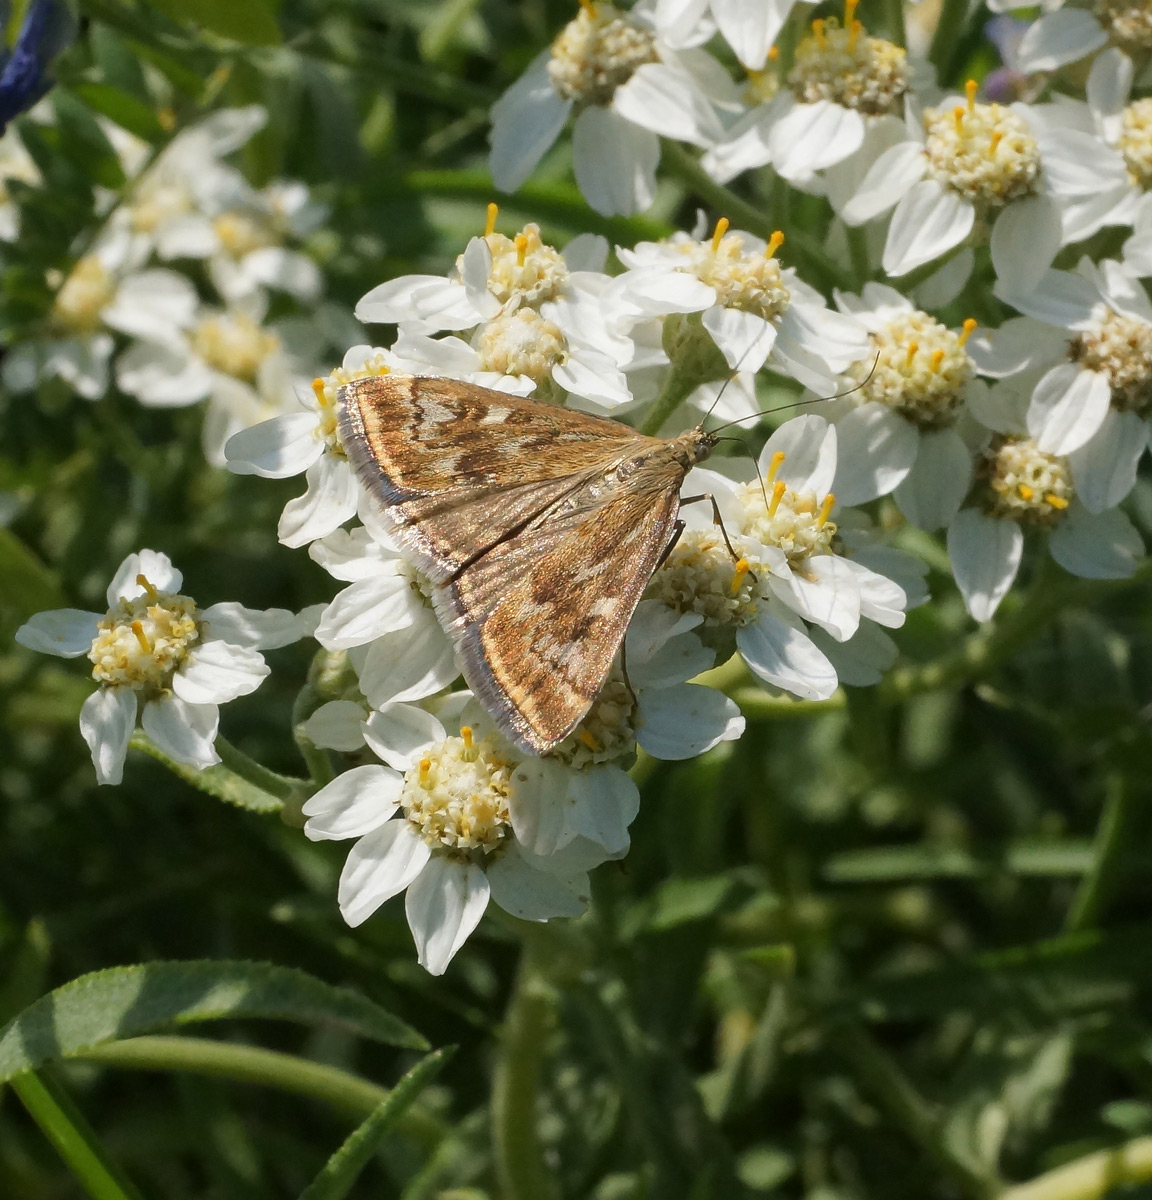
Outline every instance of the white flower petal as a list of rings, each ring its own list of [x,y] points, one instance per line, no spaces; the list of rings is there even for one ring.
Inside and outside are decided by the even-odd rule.
[[[417,610],[423,607],[421,599],[406,576],[398,574],[377,574],[355,582],[337,594],[325,609],[315,631],[316,641],[329,650],[346,649],[369,642],[380,636],[409,626],[416,618]]]
[[[399,806],[404,783],[403,776],[386,766],[366,765],[346,771],[312,795],[300,810],[306,818],[304,832],[310,840],[340,840],[364,835],[381,826],[395,814]]]
[[[815,172],[843,161],[858,149],[864,141],[865,125],[860,113],[827,100],[820,100],[813,103],[796,102],[775,124],[767,137],[772,164],[780,175],[786,179],[802,182]]]
[[[200,302],[195,286],[186,276],[170,270],[155,269],[127,277],[119,286],[112,304],[105,308],[101,315],[105,325],[126,334],[168,343],[177,331],[191,324]]]
[[[88,653],[97,634],[101,616],[81,610],[67,608],[36,613],[16,631],[15,642],[33,651],[69,658],[77,657]]]
[[[1094,58],[1085,89],[1087,102],[1108,143],[1114,145],[1119,139],[1123,130],[1122,113],[1127,103],[1134,75],[1134,65],[1130,57],[1117,47],[1110,47]]]
[[[1137,413],[1109,410],[1096,434],[1086,443],[1069,455],[1073,478],[1075,495],[1089,512],[1098,514],[1119,504],[1135,486],[1138,464],[1147,444],[1148,431],[1143,419]]]
[[[430,275],[406,275],[377,286],[364,295],[356,305],[355,316],[364,323],[397,323],[414,320],[425,321],[433,328],[439,330],[467,329],[476,324],[480,315],[471,302],[467,291],[456,280]]]
[[[550,51],[545,51],[535,59],[526,72],[496,101],[491,110],[492,124],[490,135],[491,147],[489,167],[495,187],[502,192],[513,192],[523,184],[563,129],[573,103],[560,97],[551,84],[548,66],[551,56]]]
[[[923,529],[931,531],[947,526],[957,514],[970,486],[972,477],[972,455],[959,434],[953,428],[921,433],[917,458],[910,474],[895,491],[894,498],[908,520]]]
[[[768,579],[772,591],[786,604],[801,616],[825,629],[841,642],[851,636],[858,626],[860,617],[860,594],[855,575],[844,560],[833,554],[809,557],[801,569],[789,570],[781,574],[771,574]]]
[[[121,783],[128,744],[136,722],[137,704],[135,691],[127,687],[99,687],[84,703],[81,709],[79,721],[81,733],[89,748],[98,783],[115,785]]]
[[[1107,145],[1095,134],[1065,127],[1039,134],[1037,138],[1044,166],[1044,179],[1048,190],[1061,200],[1079,196],[1089,196],[1124,186],[1128,182],[1127,169],[1119,153]]]
[[[489,901],[490,886],[483,870],[473,864],[465,864],[434,856],[409,888],[406,897],[406,915],[417,947],[419,963],[432,975],[442,975],[453,957],[479,922]]]
[[[793,0],[711,0],[711,11],[720,32],[744,67],[751,71],[759,71],[764,67],[771,49],[793,7]]]
[[[1106,375],[1071,363],[1064,363],[1048,371],[1035,386],[1027,415],[1027,429],[1042,451],[1065,456],[1082,446],[1097,433],[1109,410],[1111,391]]]
[[[600,846],[613,858],[622,856],[629,847],[629,827],[639,812],[640,798],[638,787],[630,776],[618,766],[609,764],[574,772],[568,784],[567,824],[573,833]]]
[[[835,476],[838,444],[836,429],[822,417],[810,413],[787,420],[772,434],[761,453],[759,463],[761,471],[766,478],[771,471],[774,457],[779,453],[785,455],[774,475],[775,480],[783,481],[797,491],[812,491],[819,497],[825,496],[831,488]]]
[[[830,662],[805,634],[766,611],[762,611],[754,622],[737,630],[736,639],[740,653],[753,671],[773,685],[808,700],[826,700],[835,692],[837,685],[836,673]]]
[[[776,339],[776,328],[758,315],[738,309],[716,305],[703,312],[702,323],[723,354],[730,368],[750,372],[759,371],[770,354]]]
[[[106,594],[109,607],[114,607],[119,599],[131,600],[144,596],[146,588],[136,580],[141,574],[156,591],[179,592],[183,581],[181,573],[175,569],[167,555],[144,548],[139,552],[126,556],[109,585]]]
[[[378,708],[390,702],[421,699],[441,690],[459,675],[451,645],[433,614],[425,610],[411,626],[382,636],[370,644],[360,674],[361,689],[371,705]]]
[[[973,205],[955,192],[945,189],[934,180],[923,180],[914,185],[899,202],[893,214],[882,259],[883,270],[890,276],[900,276],[939,257],[962,243],[972,230],[975,217]]]
[[[859,592],[861,618],[869,620],[889,628],[899,628],[904,624],[908,598],[903,589],[897,582],[882,573],[872,570],[861,562],[846,558],[844,565],[854,574]]]
[[[1107,43],[1107,35],[1091,12],[1073,8],[1064,8],[1043,14],[1025,32],[1016,50],[1016,66],[1019,71],[1029,74],[1044,71],[1052,71],[1061,66],[1087,56]]]
[[[543,921],[557,917],[577,917],[586,910],[588,899],[587,877],[558,875],[549,870],[547,861],[525,853],[514,841],[501,856],[487,866],[487,878],[491,891],[491,898],[501,909],[522,920]]]
[[[323,279],[320,269],[313,260],[301,252],[288,250],[282,247],[271,246],[259,248],[245,255],[242,265],[245,272],[250,278],[263,285],[288,294],[304,302],[314,301],[323,289]]]
[[[338,901],[342,917],[350,927],[357,927],[370,917],[383,903],[411,885],[429,864],[432,855],[429,847],[405,819],[388,821],[360,838],[351,849],[341,874],[338,887]]]
[[[930,311],[945,307],[959,296],[971,277],[975,262],[975,252],[971,246],[962,248],[926,279],[915,288],[914,295],[919,307]]]
[[[998,280],[994,290],[997,297],[1034,319],[1065,329],[1084,329],[1094,320],[1094,309],[1100,298],[1099,291],[1092,281],[1077,273],[1066,271],[1048,270],[1033,290],[1015,289],[1008,280]]]
[[[328,701],[319,707],[303,724],[302,733],[317,746],[345,752],[350,752],[360,749],[365,743],[362,725],[365,718],[365,708],[360,704],[348,700]]]
[[[901,483],[912,469],[920,442],[920,436],[915,427],[884,404],[869,402],[851,410],[837,425],[837,467],[832,489],[839,504],[851,507],[889,493]]]
[[[184,350],[147,342],[138,342],[122,354],[116,364],[117,383],[121,390],[134,397],[147,406],[160,407],[182,407],[198,402],[211,393],[215,376],[207,365]]]
[[[212,703],[189,703],[174,694],[145,703],[141,715],[141,727],[162,752],[176,760],[203,769],[221,761],[213,746],[217,735],[219,717],[218,705]]]
[[[547,758],[527,758],[516,767],[511,778],[508,799],[509,814],[517,841],[533,855],[549,855],[572,839],[575,832],[567,823],[568,789],[573,773],[563,763]]]
[[[275,649],[292,643],[304,636],[299,618],[287,609],[254,610],[235,602],[220,602],[202,611],[201,620],[207,625],[210,638],[254,649]]]
[[[815,629],[809,632],[813,641],[832,663],[842,685],[861,687],[877,685],[898,657],[898,648],[893,640],[871,621],[862,621],[858,632],[846,642],[838,642],[823,630]]]
[[[1048,548],[1054,560],[1071,573],[1085,578],[1104,579],[1127,578],[1134,573],[1145,549],[1140,535],[1126,515],[1116,508],[1097,514],[1091,513],[1074,500],[1063,521],[1051,532]]]
[[[723,741],[736,740],[744,732],[745,721],[734,701],[712,687],[682,683],[670,687],[645,690],[640,694],[637,717],[636,741],[648,753],[658,759],[679,760],[697,756]]]
[[[894,207],[913,186],[924,178],[926,160],[923,147],[919,141],[908,140],[891,147],[880,155],[868,170],[853,196],[842,206],[840,214],[845,223],[852,226],[861,225]]]
[[[616,89],[613,95],[612,108],[621,117],[639,127],[680,142],[686,142],[706,148],[723,137],[724,132],[714,108],[688,72],[660,62],[643,64],[636,69],[626,83]]]
[[[431,745],[442,741],[448,736],[444,726],[436,716],[417,706],[404,703],[389,703],[372,712],[360,727],[363,740],[384,762],[400,771],[407,771]]]
[[[359,486],[346,459],[324,454],[307,468],[306,477],[308,486],[304,494],[291,501],[285,506],[278,525],[278,537],[282,544],[296,548],[330,533],[355,514],[359,495]]]
[[[997,277],[1009,281],[1014,289],[1028,291],[1037,286],[1060,248],[1062,236],[1060,209],[1051,197],[1044,195],[1022,197],[1005,206],[996,219],[991,234],[991,254]]]
[[[224,451],[229,470],[239,474],[254,474],[267,478],[284,478],[306,471],[324,453],[325,443],[320,435],[316,413],[294,412],[274,417],[233,434],[225,444]]]
[[[593,106],[585,109],[578,117],[573,128],[573,164],[576,181],[589,206],[602,216],[631,215],[647,210],[654,198],[656,171],[661,153],[657,135],[630,122],[611,109]]]
[[[193,647],[172,679],[172,689],[178,697],[192,705],[207,705],[224,703],[255,691],[270,671],[263,657],[258,651],[220,641],[207,641]]]
[[[1015,521],[990,517],[975,509],[966,509],[959,513],[948,529],[947,545],[954,575],[969,613],[980,623],[989,620],[1012,585],[1019,567],[1023,546],[1023,533]]]

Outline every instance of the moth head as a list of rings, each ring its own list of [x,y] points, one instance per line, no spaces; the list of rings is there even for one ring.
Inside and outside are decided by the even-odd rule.
[[[710,457],[718,440],[714,433],[697,428],[685,433],[672,441],[673,458],[686,470]]]

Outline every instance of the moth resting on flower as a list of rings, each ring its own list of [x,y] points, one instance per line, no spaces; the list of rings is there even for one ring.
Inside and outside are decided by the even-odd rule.
[[[670,440],[646,436],[618,422],[449,379],[391,374],[352,382],[340,389],[342,440],[357,477],[382,506],[392,534],[433,584],[433,606],[460,656],[464,678],[506,738],[526,753],[543,754],[561,742],[583,718],[603,685],[637,604],[675,533],[682,483],[689,470],[711,454],[717,438],[698,428]]]

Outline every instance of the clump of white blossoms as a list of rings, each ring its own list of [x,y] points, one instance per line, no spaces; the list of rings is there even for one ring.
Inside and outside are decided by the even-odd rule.
[[[283,646],[298,639],[303,631],[297,618],[286,610],[253,610],[228,601],[201,610],[192,598],[181,593],[182,577],[165,555],[147,549],[124,559],[109,586],[105,615],[67,608],[36,614],[17,631],[16,641],[29,649],[70,658],[88,656],[98,688],[81,708],[80,727],[101,784],[120,783],[129,740],[139,718],[143,730],[163,753],[176,761],[204,769],[221,760],[215,749],[220,704],[255,691],[270,670],[257,650]]]
[[[1063,0],[1053,0],[1026,32],[1017,51],[1019,69],[1026,72],[1047,72],[1076,61],[1108,45],[1141,61],[1152,48],[1152,16],[1143,0],[1098,0],[1090,6],[1063,5]],[[997,0],[989,6],[998,11],[1016,6],[1006,0]]]
[[[573,164],[577,184],[591,208],[604,215],[629,214],[647,209],[653,198],[662,136],[706,147],[721,137],[722,128],[709,91],[719,85],[709,58],[704,64],[663,44],[642,6],[627,12],[599,0],[581,0],[581,11],[556,37],[549,50],[537,57],[526,73],[497,101],[492,110],[490,170],[497,189],[514,192],[530,174],[574,113]]]
[[[841,402],[847,413],[837,423],[839,455],[834,490],[842,504],[859,504],[892,492],[907,518],[927,530],[946,526],[960,507],[972,480],[971,453],[956,427],[974,393],[978,399],[986,389],[965,346],[977,326],[971,317],[959,332],[951,330],[890,287],[869,282],[860,297],[837,292],[838,307],[857,318],[870,334],[870,354],[850,366],[846,380],[858,386]]]
[[[1055,119],[1038,120],[1027,104],[978,103],[976,81],[968,81],[965,97],[947,97],[939,107],[924,109],[922,128],[878,157],[840,211],[847,224],[861,224],[894,208],[882,257],[885,273],[901,276],[963,245],[969,238],[988,239],[997,277],[1023,289],[1034,286],[1062,244],[1061,206],[1121,184],[1127,179],[1123,159],[1091,133],[1062,125]]]

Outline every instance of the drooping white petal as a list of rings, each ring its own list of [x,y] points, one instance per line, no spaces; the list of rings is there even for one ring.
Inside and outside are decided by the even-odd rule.
[[[737,629],[736,638],[738,649],[752,670],[773,685],[807,700],[826,700],[836,691],[837,677],[832,665],[805,634],[766,611],[761,611],[755,622]]]
[[[215,640],[202,642],[192,648],[172,679],[172,689],[178,697],[190,704],[199,705],[224,703],[255,691],[270,671],[262,655],[256,650]]]
[[[860,225],[879,216],[895,206],[914,185],[924,178],[926,163],[923,147],[919,141],[908,140],[891,147],[880,155],[868,170],[853,196],[842,206],[840,214],[845,223],[852,226]]]
[[[123,333],[164,343],[179,339],[179,331],[190,324],[199,306],[199,298],[194,285],[186,276],[170,270],[155,269],[127,277],[118,287],[115,299],[101,314],[105,324]]]
[[[209,637],[252,649],[274,649],[293,643],[304,635],[298,617],[288,609],[255,610],[234,602],[220,602],[202,611],[201,620],[206,624]]]
[[[997,217],[992,230],[990,247],[994,267],[998,278],[1009,281],[1014,289],[1028,291],[1035,287],[1048,269],[1061,245],[1062,235],[1060,210],[1055,200],[1045,194],[1020,198],[1005,206]]]
[[[406,819],[389,821],[361,837],[352,848],[342,870],[338,887],[338,902],[342,917],[349,926],[357,927],[370,917],[383,903],[410,886],[427,866],[431,858],[431,850]]]
[[[67,608],[36,613],[16,631],[15,640],[19,645],[38,652],[69,658],[87,654],[98,631],[100,615],[80,610]]]
[[[882,259],[883,270],[890,276],[900,276],[941,256],[963,242],[971,232],[976,217],[973,205],[954,191],[944,188],[936,181],[927,179],[914,184],[900,200],[893,214]]]
[[[881,681],[883,675],[893,664],[898,656],[898,648],[895,642],[875,624],[870,621],[862,621],[857,633],[845,643],[838,642],[823,630],[815,629],[809,632],[813,641],[833,664],[841,684],[860,687],[873,686]]]
[[[98,783],[115,785],[121,783],[128,744],[136,722],[137,704],[135,691],[126,687],[99,687],[82,705],[79,721],[81,734],[89,748]]]
[[[716,290],[688,272],[660,267],[632,269],[619,278],[622,303],[639,317],[657,316],[675,312],[687,313],[701,311],[716,303]]]
[[[502,192],[514,192],[525,181],[554,142],[566,123],[573,102],[561,97],[552,86],[548,69],[551,54],[546,50],[536,58],[525,73],[496,101],[491,110],[492,123],[490,135],[491,148],[489,166],[494,185]]]
[[[346,459],[324,453],[306,469],[307,488],[305,493],[291,501],[285,506],[278,525],[278,537],[282,544],[295,548],[330,533],[355,514],[359,495],[359,486]]]
[[[133,396],[143,404],[156,407],[183,407],[197,402],[210,395],[214,380],[213,372],[204,362],[183,349],[141,341],[130,347],[116,362],[117,383],[121,390]]]
[[[566,242],[561,252],[570,273],[585,272],[599,273],[604,271],[610,246],[606,238],[599,234],[583,233],[577,235]]]
[[[1122,114],[1128,100],[1134,73],[1134,65],[1130,57],[1117,47],[1109,47],[1094,58],[1085,89],[1087,102],[1108,143],[1115,144],[1123,130]]]
[[[897,584],[906,597],[903,606],[906,612],[928,601],[929,595],[926,580],[928,566],[924,561],[894,547],[873,543],[868,543],[854,550],[851,561],[865,566]]]
[[[921,436],[908,421],[880,402],[869,402],[854,409],[837,423],[837,467],[832,488],[839,504],[850,507],[889,493],[901,483],[913,468]]]
[[[641,64],[624,84],[614,91],[611,108],[622,118],[655,134],[706,148],[722,137],[724,131],[714,108],[688,72],[662,62]]]
[[[389,702],[421,699],[443,689],[457,677],[458,672],[452,647],[433,614],[424,609],[411,626],[384,635],[370,644],[360,674],[361,689],[373,707],[381,707]]]
[[[129,554],[123,561],[109,584],[106,595],[109,607],[113,606],[121,599],[132,600],[145,595],[146,589],[136,578],[142,574],[150,585],[158,591],[179,592],[183,582],[181,573],[174,567],[167,555],[148,549],[143,549],[137,553]]]
[[[583,913],[587,905],[588,889],[586,876],[560,875],[548,869],[548,860],[526,853],[514,841],[487,868],[487,879],[492,900],[504,911],[523,920],[542,921],[557,917],[576,917]]]
[[[860,113],[827,100],[820,100],[813,103],[795,102],[774,125],[767,139],[773,165],[779,174],[789,180],[802,182],[815,172],[842,161],[857,150],[864,141],[865,125]]]
[[[316,641],[329,650],[346,649],[366,643],[386,633],[405,628],[413,622],[422,603],[406,576],[398,574],[376,574],[351,584],[336,595],[326,608],[315,631]]]
[[[1135,486],[1138,464],[1147,444],[1147,428],[1143,419],[1136,413],[1109,410],[1096,434],[1069,456],[1072,471],[1075,495],[1089,512],[1098,514],[1119,504]]]
[[[929,311],[945,307],[958,297],[970,279],[975,265],[975,252],[971,246],[963,247],[932,274],[915,288],[914,294],[918,307]]]
[[[254,474],[267,478],[284,478],[306,471],[324,452],[325,444],[321,438],[316,414],[309,412],[296,412],[279,415],[233,434],[224,446],[228,469],[237,474]]]
[[[1133,317],[1147,325],[1152,323],[1152,305],[1135,272],[1127,264],[1106,258],[1097,266],[1097,283],[1105,300],[1114,311]]]
[[[972,475],[972,455],[959,434],[953,428],[921,433],[918,454],[911,472],[895,491],[894,498],[908,520],[923,529],[931,531],[947,526],[957,514],[971,483]]]
[[[1065,329],[1085,329],[1093,320],[1094,309],[1100,299],[1099,292],[1092,281],[1077,273],[1066,271],[1048,270],[1033,290],[1015,289],[1008,279],[999,279],[994,289],[997,297],[1034,319]]]
[[[246,255],[243,260],[243,270],[252,280],[306,302],[316,300],[323,288],[323,277],[317,264],[305,254],[280,247],[271,246],[258,248]]]
[[[791,345],[790,349],[798,348],[815,356],[826,364],[833,374],[840,374],[852,363],[870,354],[870,345],[867,332],[859,320],[816,303],[807,301],[800,293],[801,281],[794,279],[789,283],[793,291],[792,302],[778,323],[778,338],[776,350],[780,350],[786,339]],[[800,375],[798,379],[810,386]]]
[[[434,330],[466,329],[476,324],[479,316],[466,291],[457,281],[440,276],[422,275],[407,275],[385,282],[366,293],[355,306],[355,317],[366,323],[426,322],[426,328]]]
[[[517,766],[511,777],[508,796],[508,809],[516,839],[526,850],[536,855],[549,855],[572,839],[575,832],[568,824],[567,818],[569,782],[575,776],[563,763],[547,758],[527,758]]]
[[[908,598],[899,583],[855,560],[846,559],[842,562],[854,575],[859,593],[861,617],[888,628],[899,628],[904,624]]]
[[[717,305],[705,310],[701,322],[723,354],[730,368],[750,372],[759,371],[770,353],[776,340],[776,328],[759,315],[738,309]]]
[[[1102,141],[1096,134],[1068,128],[1039,133],[1037,139],[1044,165],[1044,178],[1047,190],[1061,200],[1081,196],[1089,196],[1123,186],[1128,182],[1127,169],[1121,155]]]
[[[771,470],[774,458],[779,452],[785,455],[777,468],[774,478],[784,482],[797,491],[810,491],[822,498],[831,488],[836,470],[838,443],[836,429],[822,417],[812,414],[805,414],[786,421],[772,434],[761,453],[759,461],[760,469],[766,478]]]
[[[636,741],[645,751],[658,759],[679,760],[697,756],[723,741],[736,740],[744,732],[745,721],[734,701],[714,688],[685,683],[642,691],[639,698]]]
[[[793,7],[793,0],[712,0],[711,10],[718,29],[744,67],[751,71],[759,71],[764,67],[771,49]]]
[[[1084,445],[1100,428],[1109,410],[1111,391],[1106,375],[1071,363],[1063,363],[1049,370],[1035,385],[1027,415],[1027,429],[1043,452],[1066,455]]]
[[[382,825],[392,817],[398,809],[404,780],[399,773],[387,767],[373,764],[357,767],[343,773],[311,796],[300,810],[307,819],[303,830],[310,840],[340,840],[364,835]]]
[[[178,761],[203,769],[221,761],[214,747],[219,721],[219,709],[215,703],[190,703],[175,695],[168,695],[162,698],[149,701],[144,705],[141,715],[141,727],[163,753]]]
[[[576,182],[590,207],[602,216],[631,215],[647,210],[654,196],[656,172],[660,155],[659,139],[656,134],[627,120],[612,109],[592,106],[580,113],[573,128],[573,166]]]
[[[1001,378],[1019,373],[1031,367],[1045,366],[1065,350],[1067,340],[1062,330],[1028,317],[1010,318],[996,329],[978,329],[968,341],[966,349],[980,373],[993,378]],[[1045,277],[1044,283],[1058,273],[1054,272]],[[998,429],[997,424],[988,427]]]
[[[1016,69],[1029,74],[1042,71],[1052,71],[1061,66],[1087,56],[1107,43],[1107,36],[1100,24],[1090,12],[1074,8],[1062,8],[1052,12],[1046,12],[1027,29],[1016,50]]]
[[[860,617],[860,596],[855,575],[844,560],[835,554],[809,556],[802,569],[770,574],[768,581],[773,592],[787,605],[801,616],[825,629],[841,642],[855,633]]]
[[[975,509],[966,509],[959,513],[948,529],[947,545],[955,579],[969,613],[980,623],[989,620],[1012,585],[1019,567],[1023,546],[1023,533],[1015,521],[990,517]]]
[[[630,776],[618,766],[607,764],[574,772],[568,783],[569,802],[566,814],[567,826],[573,833],[602,847],[610,857],[619,857],[627,851],[629,844],[628,829],[639,811],[640,797],[637,786]]]
[[[451,960],[478,923],[489,901],[490,886],[483,870],[472,864],[465,864],[434,856],[407,891],[405,904],[407,920],[417,946],[419,963],[432,975],[443,975]]]
[[[303,734],[317,746],[348,752],[358,750],[365,744],[363,731],[361,727],[366,715],[363,705],[349,700],[326,701],[302,725]]]
[[[587,348],[570,346],[566,360],[552,368],[553,379],[575,398],[584,399],[597,409],[608,409],[631,402],[632,396],[625,376],[608,355]],[[573,407],[581,406],[573,402]]]
[[[1140,534],[1123,511],[1114,508],[1097,514],[1092,513],[1074,500],[1065,517],[1052,532],[1049,539],[1049,550],[1054,560],[1071,573],[1086,578],[1105,579],[1127,578],[1135,572],[1145,548]]]
[[[382,760],[398,770],[404,771],[414,764],[428,747],[445,739],[448,735],[444,726],[436,716],[417,706],[404,703],[389,703],[372,712],[361,726],[362,738]]]

